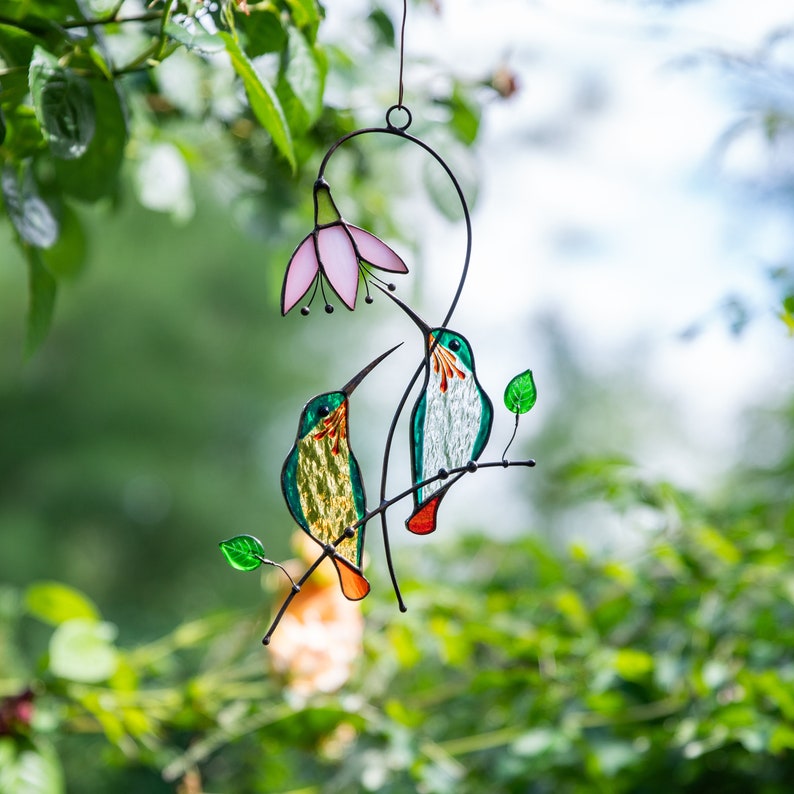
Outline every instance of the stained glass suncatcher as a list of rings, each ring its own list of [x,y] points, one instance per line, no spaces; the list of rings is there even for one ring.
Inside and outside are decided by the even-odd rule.
[[[482,468],[534,467],[534,459],[507,460],[507,453],[515,437],[520,415],[533,407],[537,394],[532,372],[528,369],[511,379],[504,392],[504,405],[515,417],[515,428],[499,459],[481,462],[493,427],[494,407],[476,374],[473,346],[450,322],[467,278],[472,248],[472,228],[468,206],[460,184],[442,157],[429,144],[407,132],[413,118],[402,102],[402,45],[399,102],[387,110],[385,126],[358,129],[337,140],[323,157],[313,189],[315,226],[297,246],[286,267],[280,301],[283,316],[300,304],[304,317],[319,290],[328,313],[334,311],[334,297],[352,312],[356,308],[362,280],[366,291],[365,303],[372,304],[379,293],[389,297],[384,304],[405,313],[417,327],[418,364],[398,399],[383,445],[383,458],[377,507],[368,508],[361,468],[351,446],[351,429],[356,427],[350,400],[356,386],[397,348],[383,352],[339,390],[322,392],[308,401],[300,413],[296,437],[282,467],[281,484],[287,507],[296,524],[318,545],[318,557],[295,582],[281,564],[265,558],[263,543],[250,535],[240,535],[220,543],[228,563],[239,570],[253,570],[263,564],[278,566],[290,580],[290,591],[277,611],[263,640],[267,645],[286,610],[303,585],[327,557],[334,563],[343,595],[353,602],[368,595],[371,587],[361,567],[366,524],[375,517],[380,519],[388,568],[400,610],[405,610],[390,552],[387,511],[410,497],[414,507],[404,519],[408,530],[420,536],[436,531],[439,524],[438,509],[443,497],[457,483]],[[466,232],[466,249],[459,280],[450,304],[439,323],[432,326],[393,293],[397,287],[377,274],[408,275],[409,269],[403,257],[375,235],[343,219],[324,174],[335,151],[360,135],[390,135],[423,150],[444,170],[460,201]],[[405,424],[412,466],[404,489],[390,496],[385,492],[398,425]],[[414,401],[409,417],[402,416],[412,394]]]

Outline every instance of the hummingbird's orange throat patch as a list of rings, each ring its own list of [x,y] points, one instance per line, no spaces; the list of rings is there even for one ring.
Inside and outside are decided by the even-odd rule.
[[[344,437],[346,432],[347,412],[347,401],[345,401],[331,414],[323,420],[323,429],[313,435],[313,439],[318,441],[323,439],[327,436],[334,441],[331,453],[336,456],[339,452],[339,446],[340,438]]]
[[[432,349],[433,371],[437,374],[441,371],[441,376],[440,389],[443,394],[447,391],[449,378],[459,377],[461,380],[465,379],[465,372],[460,369],[456,366],[457,358],[455,354],[439,344],[433,346],[435,342],[435,336],[429,335],[429,345]]]

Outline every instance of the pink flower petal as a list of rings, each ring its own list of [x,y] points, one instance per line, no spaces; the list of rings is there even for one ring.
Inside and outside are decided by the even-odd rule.
[[[354,309],[356,301],[359,278],[359,270],[358,263],[352,243],[345,228],[340,224],[327,227],[321,229],[318,236],[318,248],[323,270],[332,288],[350,310]]]
[[[288,264],[282,290],[281,305],[282,315],[286,315],[300,300],[307,292],[318,273],[319,267],[314,246],[313,234],[310,234],[302,241],[293,254]]]
[[[408,269],[403,260],[387,245],[374,235],[367,231],[355,226],[347,224],[352,235],[362,259],[374,267],[391,272],[407,273]]]

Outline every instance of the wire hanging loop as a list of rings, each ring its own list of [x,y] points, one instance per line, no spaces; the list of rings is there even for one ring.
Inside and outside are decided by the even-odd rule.
[[[418,146],[431,156],[446,174],[460,203],[466,232],[466,247],[459,280],[450,304],[439,327],[446,327],[458,304],[468,274],[472,251],[472,223],[469,208],[461,185],[449,166],[437,151],[432,148],[428,143],[406,131],[412,120],[411,113],[405,105],[395,104],[386,112],[387,127],[371,127],[355,130],[342,136],[330,146],[322,160],[318,172],[318,181],[324,179],[326,169],[334,153],[347,142],[360,136],[374,134],[386,134],[395,136]],[[407,114],[407,120],[402,127],[392,121],[391,115],[399,110]]]
[[[386,123],[388,129],[400,132],[405,132],[410,126],[412,122],[412,115],[408,107],[400,103],[398,103],[391,106],[386,113]],[[395,123],[392,119],[392,114],[396,112],[403,113],[405,117],[403,124]]]

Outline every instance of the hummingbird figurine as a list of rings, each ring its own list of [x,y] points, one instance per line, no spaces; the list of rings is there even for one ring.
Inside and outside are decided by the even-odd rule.
[[[413,493],[414,509],[405,524],[412,533],[424,535],[435,531],[438,506],[454,481],[446,479],[448,471],[474,463],[482,453],[489,438],[493,420],[493,404],[476,377],[473,352],[469,343],[462,335],[446,328],[431,328],[413,310],[392,294],[381,290],[397,303],[421,330],[425,339],[424,383],[411,415],[410,426],[410,444],[412,475],[415,489]],[[432,481],[422,485],[426,479]]]
[[[350,600],[360,600],[369,593],[370,585],[361,570],[366,509],[365,493],[359,464],[350,446],[348,423],[349,397],[365,377],[384,359],[396,349],[398,345],[375,359],[339,390],[316,396],[305,405],[301,413],[296,440],[284,463],[281,478],[282,488],[290,513],[303,530],[324,549],[318,564],[326,555],[331,558],[336,568],[343,594]]]

